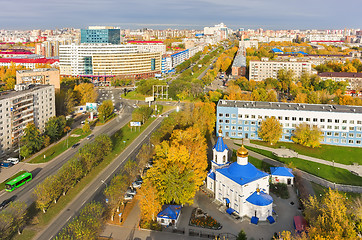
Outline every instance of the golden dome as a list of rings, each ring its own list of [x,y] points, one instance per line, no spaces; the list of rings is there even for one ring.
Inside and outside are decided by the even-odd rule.
[[[218,133],[222,134],[222,129],[220,128],[218,132]]]
[[[244,146],[243,144],[237,151],[237,156],[239,157],[243,157],[243,158],[248,156],[248,151]]]

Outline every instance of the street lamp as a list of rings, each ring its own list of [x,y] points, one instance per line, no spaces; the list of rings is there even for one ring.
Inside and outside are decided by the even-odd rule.
[[[104,184],[105,184],[106,188],[107,187],[107,183],[103,180],[100,181]]]

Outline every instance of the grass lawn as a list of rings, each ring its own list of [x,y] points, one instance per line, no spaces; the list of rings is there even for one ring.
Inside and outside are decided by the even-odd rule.
[[[249,142],[256,144],[265,146],[273,148],[278,148],[282,146],[294,150],[300,154],[330,161],[334,160],[334,161],[342,164],[351,165],[354,163],[359,163],[357,164],[362,165],[362,148],[354,147],[337,146],[329,145],[323,145],[319,148],[309,148],[298,144],[286,142],[279,142],[272,146],[265,142],[256,140],[252,140]]]
[[[311,182],[314,191],[317,198],[321,198],[325,193],[325,192],[329,189],[318,184]],[[345,192],[339,191],[340,193],[345,194],[348,199],[354,199],[360,197],[362,197],[362,194],[358,193],[349,192]]]
[[[297,158],[284,158],[278,157],[272,154],[272,152],[251,147],[245,146],[247,149],[261,154],[272,159],[282,162],[288,165],[289,164],[299,169],[332,182],[337,183],[349,185],[353,185],[362,186],[362,177],[357,176],[351,173],[347,170],[335,167],[313,162]]]
[[[68,148],[67,147],[67,139],[64,140],[58,143],[44,152],[40,154],[28,162],[31,163],[44,163],[49,161],[59,155],[69,148],[74,144],[78,142],[89,134],[91,132],[85,133],[84,134],[81,128],[77,128],[72,131],[69,135],[68,140]],[[71,136],[72,134],[79,135],[78,137],[73,137]],[[44,159],[44,155],[46,156]]]
[[[45,214],[39,211],[37,216],[38,220],[38,226],[46,226],[59,212],[81,192],[93,179],[117,157],[123,150],[155,120],[155,118],[150,118],[146,123],[142,125],[140,131],[131,131],[130,127],[128,127],[128,124],[123,127],[119,130],[111,137],[113,144],[113,149],[111,153],[96,167],[81,180],[75,187],[70,189],[65,196],[61,196],[57,203],[51,205]],[[118,133],[118,136],[115,135]]]
[[[130,91],[132,92],[128,92],[126,96],[124,94],[120,95],[122,96],[122,98],[134,100],[140,100],[144,101],[146,96],[136,92],[137,91]]]
[[[19,172],[13,176],[4,181],[5,182],[0,183],[0,191],[4,189],[5,189],[5,185],[8,181],[12,180],[26,172],[27,171],[21,171]]]
[[[273,167],[273,165],[271,165],[259,159],[255,158],[251,156],[248,156],[248,161],[252,164],[257,168],[265,172],[271,173],[270,172],[270,167]]]
[[[28,240],[33,239],[38,232],[36,230],[28,229],[24,229],[22,233],[22,234],[18,235],[20,234],[15,234],[13,238],[11,239],[14,240]]]

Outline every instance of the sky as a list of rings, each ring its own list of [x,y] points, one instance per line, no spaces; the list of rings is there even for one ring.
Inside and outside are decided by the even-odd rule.
[[[124,0],[0,0],[0,29],[51,29],[67,27],[82,28],[94,25],[103,25],[134,29],[142,28],[161,29],[169,28],[178,29],[201,29],[205,26],[212,26],[222,22],[232,29],[243,28],[255,29],[259,28],[276,30],[281,29],[329,29],[362,28],[362,15],[360,11],[362,7],[362,0],[237,0]]]

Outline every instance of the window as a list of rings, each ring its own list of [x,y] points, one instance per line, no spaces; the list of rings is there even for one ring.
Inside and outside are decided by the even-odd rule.
[[[242,131],[243,128],[240,126],[238,128],[239,131]]]
[[[221,119],[219,119],[219,123],[223,123],[223,120]]]
[[[356,127],[356,131],[362,131],[362,127]]]
[[[221,113],[219,113],[219,117],[223,117],[223,114]]]
[[[350,124],[354,124],[354,120],[350,120]]]
[[[231,116],[232,118],[236,118],[236,114],[232,114]]]
[[[339,143],[339,139],[333,139],[334,144],[335,143]]]
[[[317,118],[313,118],[313,122],[317,122],[319,120]]]
[[[339,133],[337,132],[335,132],[334,135],[335,137],[339,137]]]
[[[233,130],[236,130],[236,126],[231,126],[232,131]]]
[[[256,128],[255,127],[251,127],[251,131],[256,131]]]
[[[285,117],[285,120],[289,120],[289,117]]]
[[[346,126],[342,126],[342,130],[346,130],[348,128]]]
[[[332,122],[332,119],[328,119],[328,122]]]
[[[295,125],[293,122],[292,127],[296,127],[296,123]]]
[[[354,130],[354,127],[349,127],[349,130],[352,131]]]
[[[328,129],[332,129],[332,126],[328,125],[327,128]]]
[[[255,133],[251,133],[250,136],[251,138],[255,138],[256,136],[256,134]]]
[[[244,121],[244,124],[247,125],[250,123],[248,121]]]
[[[257,117],[255,115],[251,115],[251,118],[254,119]]]
[[[339,130],[339,126],[334,126],[335,131],[336,130]]]
[[[347,143],[346,139],[341,139],[341,143]]]
[[[229,120],[225,120],[225,123],[229,123],[230,121]]]
[[[356,140],[356,144],[361,144],[361,141],[360,140]]]
[[[347,120],[342,120],[342,123],[346,124],[347,122]]]
[[[245,115],[245,118],[249,118],[249,115]]]
[[[243,121],[242,120],[238,120],[238,124],[243,124]]]
[[[244,127],[244,131],[249,131],[249,127]]]
[[[357,123],[358,124],[362,124],[362,121],[358,120]]]
[[[238,118],[242,118],[242,114],[238,114]]]
[[[362,134],[358,133],[357,135],[356,133],[356,138],[361,138],[362,136]]]
[[[335,123],[339,123],[339,119],[335,119]]]
[[[300,116],[299,121],[303,121],[303,117],[302,119]]]
[[[225,114],[225,117],[229,117],[230,115],[229,114]]]
[[[325,119],[320,119],[320,122],[325,122]]]
[[[251,123],[251,125],[255,125],[256,122],[255,121],[251,121],[250,125]]]
[[[231,124],[236,124],[236,120],[231,120]]]
[[[332,136],[332,132],[327,132],[327,136]]]
[[[292,121],[296,121],[296,117],[292,117]]]
[[[229,126],[225,126],[225,129],[228,130],[229,130]]]
[[[306,121],[309,122],[310,120],[310,118],[306,118]]]
[[[349,145],[350,144],[353,144],[354,142],[354,140],[348,140]]]
[[[236,136],[236,133],[235,132],[231,132],[231,136]]]
[[[351,138],[355,137],[354,136],[354,134],[353,133],[349,133],[348,137],[349,136]]]
[[[278,116],[278,120],[282,120],[282,117],[280,116]]]
[[[331,142],[331,138],[327,138],[326,141],[327,142],[331,143],[329,142]]]
[[[343,137],[347,137],[347,133],[341,133],[342,138]]]
[[[323,129],[326,127],[323,125],[321,125],[320,128]]]

